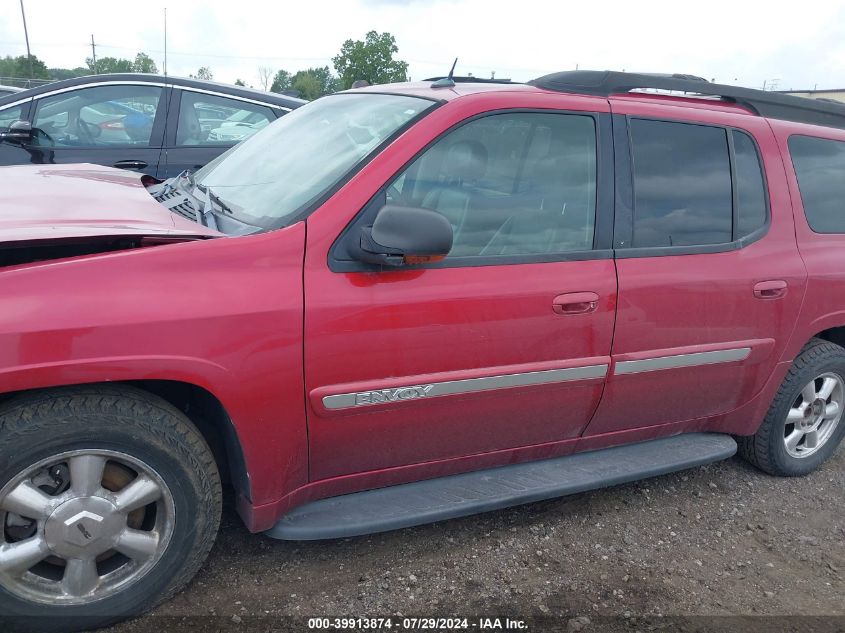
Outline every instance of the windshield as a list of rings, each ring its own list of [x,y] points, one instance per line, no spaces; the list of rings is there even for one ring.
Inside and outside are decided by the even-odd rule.
[[[322,98],[287,114],[207,165],[195,174],[195,182],[213,190],[214,194],[229,207],[237,220],[266,229],[278,227],[317,200],[384,141],[409,121],[436,104],[430,100],[407,96],[363,93],[334,95]]]

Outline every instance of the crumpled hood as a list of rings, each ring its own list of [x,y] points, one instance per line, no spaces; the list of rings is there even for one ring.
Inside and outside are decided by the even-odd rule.
[[[96,236],[167,236],[222,236],[222,234],[171,212],[152,198],[141,183],[141,177],[138,173],[90,164],[70,165],[32,165],[0,167],[0,243],[74,238]]]

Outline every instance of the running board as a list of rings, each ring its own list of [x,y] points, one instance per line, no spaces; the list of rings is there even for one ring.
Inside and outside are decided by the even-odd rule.
[[[516,464],[328,498],[308,503],[291,511],[266,533],[269,537],[286,540],[312,540],[342,538],[386,531],[470,515],[527,503],[555,498],[665,474],[714,462],[731,457],[738,449],[735,441],[729,434],[692,433],[539,461]]]

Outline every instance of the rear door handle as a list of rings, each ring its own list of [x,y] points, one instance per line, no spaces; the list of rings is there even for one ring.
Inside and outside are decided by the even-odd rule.
[[[768,280],[766,281],[759,282],[753,286],[753,292],[755,297],[761,299],[777,299],[783,297],[787,291],[787,282],[783,280]]]
[[[128,169],[143,169],[147,167],[148,163],[144,161],[138,160],[123,160],[116,162],[113,166],[117,168]]]
[[[552,307],[555,313],[565,315],[581,314],[594,312],[597,308],[599,297],[595,292],[576,292],[561,294],[554,298]]]

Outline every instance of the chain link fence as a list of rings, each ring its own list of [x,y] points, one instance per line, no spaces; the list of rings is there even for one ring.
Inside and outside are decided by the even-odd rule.
[[[48,79],[32,79],[17,77],[4,77],[0,76],[0,85],[17,87],[26,89],[36,87],[54,82],[56,80]]]

